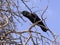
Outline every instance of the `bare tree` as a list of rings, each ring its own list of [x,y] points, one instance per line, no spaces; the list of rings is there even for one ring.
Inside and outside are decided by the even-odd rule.
[[[24,8],[23,6],[25,6],[27,8],[26,10],[23,10],[23,11],[27,11],[27,9],[29,10],[29,13],[33,13],[34,14],[34,12],[31,10],[31,8],[29,8],[29,6],[27,5],[27,1],[29,3],[31,0],[0,0],[0,45],[60,45],[60,43],[57,41],[57,36],[54,34],[54,32],[53,32],[49,28],[46,23],[45,20],[47,18],[43,19],[44,13],[46,12],[47,9],[48,9],[48,4],[45,9],[43,10],[43,12],[41,13],[41,20],[37,21],[32,24],[31,24],[31,26],[29,27],[29,29],[23,30],[22,31],[19,30],[19,31],[17,31],[17,27],[18,25],[17,24],[19,22],[19,25],[21,25],[22,24],[23,25],[21,21],[23,20],[24,21],[23,23],[25,23],[27,21],[21,16],[24,15],[21,13],[22,11],[21,11],[21,7],[20,6],[21,4],[24,4],[22,6]],[[38,24],[42,21],[44,23],[44,25],[39,25],[45,28],[45,29],[48,29],[47,31],[49,31],[51,35],[51,37],[49,36],[48,32],[45,32],[47,35],[43,35],[41,32],[37,30],[35,26]],[[31,29],[35,27],[35,29]],[[18,36],[16,37],[17,34]],[[14,37],[13,35],[15,35]],[[21,20],[21,19],[23,19]],[[46,25],[44,26],[44,25]],[[53,38],[51,39],[51,38]],[[37,14],[38,15],[38,14]],[[34,21],[34,20],[33,20]],[[28,26],[28,25],[27,25]],[[46,26],[46,27],[45,26]],[[21,27],[20,27],[21,28]],[[19,40],[19,41],[18,41]]]

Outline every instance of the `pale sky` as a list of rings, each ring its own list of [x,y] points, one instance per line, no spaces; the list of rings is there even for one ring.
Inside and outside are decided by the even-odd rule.
[[[48,11],[47,22],[47,23],[50,28],[51,29],[57,34],[59,35],[60,33],[60,0],[50,0]]]

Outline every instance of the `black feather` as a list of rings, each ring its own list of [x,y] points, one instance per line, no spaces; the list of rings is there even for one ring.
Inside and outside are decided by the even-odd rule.
[[[41,20],[37,15],[38,14],[27,12],[29,11],[23,11],[20,13],[24,14],[22,15],[29,19],[32,23],[34,23]],[[41,27],[41,29],[45,32],[49,29],[45,28],[46,27],[42,21],[37,24],[37,25]],[[42,25],[43,26],[41,26],[41,25]]]

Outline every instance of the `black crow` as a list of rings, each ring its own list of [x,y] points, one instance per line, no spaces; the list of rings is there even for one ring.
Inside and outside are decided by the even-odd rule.
[[[27,18],[33,23],[38,22],[36,21],[41,21],[36,25],[40,26],[43,31],[46,32],[48,30],[44,24],[41,20],[37,15],[38,14],[27,12],[29,11],[22,11],[21,14]],[[43,26],[41,26],[41,25],[42,25]]]

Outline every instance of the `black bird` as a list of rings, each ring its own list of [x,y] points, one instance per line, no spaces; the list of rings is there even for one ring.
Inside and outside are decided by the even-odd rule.
[[[21,14],[27,18],[33,23],[34,23],[41,20],[37,15],[38,14],[27,12],[29,11],[22,11]],[[46,32],[48,30],[42,21],[40,22],[36,25],[40,26],[43,31]],[[43,26],[41,26],[41,25],[42,25]]]

